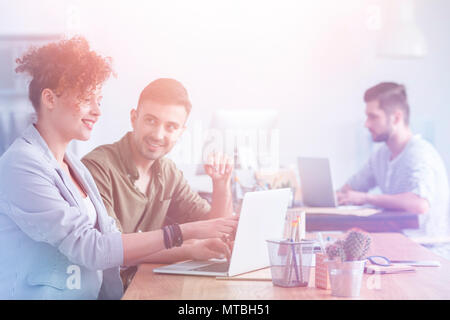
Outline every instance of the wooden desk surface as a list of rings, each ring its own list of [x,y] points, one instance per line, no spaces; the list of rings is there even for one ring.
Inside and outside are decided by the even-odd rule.
[[[284,288],[273,286],[271,281],[255,281],[217,280],[213,277],[170,275],[153,274],[152,269],[161,265],[151,264],[142,264],[139,268],[132,282],[122,298],[136,300],[138,299],[193,300],[201,299],[206,300],[214,299],[223,300],[246,299],[250,300],[307,299],[343,299],[331,296],[331,290],[315,289],[314,284],[314,269],[311,270],[311,278],[308,288]],[[360,297],[352,299],[390,299],[394,300],[411,299],[450,299],[450,261],[439,257],[427,249],[413,242],[401,234],[393,233],[376,233],[371,234],[373,242],[370,255],[383,255],[394,260],[437,260],[441,262],[441,267],[419,267],[412,273],[377,275],[364,275],[362,285]]]

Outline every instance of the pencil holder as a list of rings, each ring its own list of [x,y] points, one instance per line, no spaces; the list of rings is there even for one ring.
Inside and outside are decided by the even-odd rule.
[[[304,240],[299,242],[294,242],[287,240],[267,240],[269,257],[271,268],[272,281],[274,285],[284,287],[306,287],[308,284],[310,275],[310,271],[314,253],[313,250],[313,241]]]

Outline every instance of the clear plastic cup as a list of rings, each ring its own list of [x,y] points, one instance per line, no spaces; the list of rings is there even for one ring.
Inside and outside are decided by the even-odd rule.
[[[308,284],[313,257],[314,253],[313,248],[314,241],[303,240],[299,242],[292,242],[285,239],[283,240],[266,240],[268,245],[268,250],[271,267],[272,281],[274,285],[284,287],[306,287]]]
[[[329,274],[330,274],[331,293],[333,296],[344,297],[358,297],[360,294],[361,286],[364,270],[365,264],[365,260],[360,261],[350,261],[344,262],[332,261],[328,261]]]

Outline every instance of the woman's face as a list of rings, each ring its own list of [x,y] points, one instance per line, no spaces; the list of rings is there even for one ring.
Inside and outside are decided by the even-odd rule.
[[[102,98],[101,93],[101,88],[99,88],[88,97],[79,100],[75,94],[65,93],[57,97],[55,95],[55,105],[50,114],[53,123],[64,139],[69,141],[75,139],[85,141],[89,139],[94,126],[101,114],[100,107],[100,102]]]

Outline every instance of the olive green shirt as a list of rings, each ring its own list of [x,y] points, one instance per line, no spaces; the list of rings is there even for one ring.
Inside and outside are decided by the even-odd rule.
[[[102,197],[105,206],[108,212],[116,221],[118,228],[124,233],[144,232],[159,229],[164,225],[176,222],[183,223],[207,218],[210,208],[209,203],[190,188],[182,173],[170,159],[164,158],[155,161],[151,168],[151,177],[146,194],[142,193],[134,184],[139,177],[137,169],[131,157],[131,132],[128,132],[123,138],[112,144],[99,146],[84,157],[82,161],[89,170],[95,181]]]

